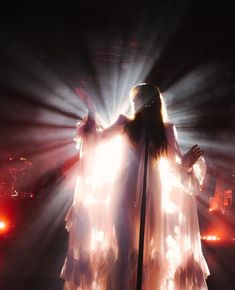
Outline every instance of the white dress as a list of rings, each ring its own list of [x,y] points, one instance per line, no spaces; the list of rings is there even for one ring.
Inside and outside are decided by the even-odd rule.
[[[65,279],[64,290],[135,290],[136,286],[139,228],[144,162],[144,142],[139,142],[138,146],[133,146],[125,133],[115,135],[109,138],[100,138],[102,130],[98,129],[92,134],[87,134],[82,131],[84,123],[80,123],[81,133],[78,139],[80,152],[80,163],[73,203],[66,217],[66,227],[69,232],[69,241],[67,257],[60,276]],[[175,137],[173,124],[165,123],[168,146],[168,155],[162,157],[157,160],[149,155],[147,183],[146,215],[144,249],[142,290],[207,290],[205,279],[210,274],[202,253],[195,196],[199,192],[205,173],[205,164],[202,158],[194,165],[191,173],[185,172],[181,165],[181,154]]]

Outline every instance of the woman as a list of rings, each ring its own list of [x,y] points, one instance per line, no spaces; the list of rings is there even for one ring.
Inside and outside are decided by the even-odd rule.
[[[137,271],[137,259],[139,251],[140,216],[144,175],[147,171],[146,192],[146,214],[144,240],[143,259],[142,289],[165,290],[200,290],[207,289],[205,280],[209,273],[207,266],[202,254],[200,240],[195,195],[199,190],[203,178],[196,169],[201,166],[198,161],[203,152],[197,145],[193,146],[189,152],[182,156],[175,138],[173,125],[163,122],[162,108],[163,104],[159,90],[151,84],[144,83],[134,87],[130,92],[135,112],[134,119],[129,119],[124,116],[120,116],[116,123],[104,130],[98,127],[95,122],[94,113],[91,103],[87,103],[90,111],[87,119],[78,127],[78,133],[81,157],[78,184],[74,197],[74,202],[66,218],[67,228],[70,233],[68,255],[62,271],[62,276],[65,280],[64,290],[82,289],[129,290],[136,289]],[[102,163],[104,159],[99,157],[100,149],[116,136],[120,137],[119,149],[113,152],[111,166],[106,172],[101,173],[93,164]],[[122,152],[122,157],[115,158],[118,152]],[[120,158],[120,162],[113,166],[114,161]],[[143,167],[148,156],[146,169]]]

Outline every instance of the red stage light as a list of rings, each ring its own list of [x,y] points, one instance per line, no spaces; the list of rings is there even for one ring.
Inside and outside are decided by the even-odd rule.
[[[10,224],[6,219],[0,218],[0,235],[4,235],[4,234],[8,233],[8,232],[10,229]]]
[[[215,235],[211,234],[213,235],[204,235],[200,238],[203,240],[207,241],[211,241],[212,242],[221,240],[221,238],[219,236]]]
[[[0,221],[0,230],[4,230],[6,226],[6,223],[4,221]]]

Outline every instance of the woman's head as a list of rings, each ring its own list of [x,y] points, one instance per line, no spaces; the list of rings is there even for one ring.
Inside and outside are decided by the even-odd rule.
[[[144,115],[161,115],[162,109],[162,101],[160,92],[158,88],[153,85],[149,83],[143,83],[137,85],[131,89],[130,93],[130,97],[133,105],[134,112],[136,113],[140,113]]]
[[[138,144],[141,140],[142,137],[141,128],[147,129],[148,134],[153,155],[157,157],[167,151],[167,140],[166,138],[164,122],[166,119],[164,112],[165,107],[159,89],[153,85],[148,83],[137,84],[130,92],[130,95],[135,115],[133,121],[129,123],[126,127],[127,133],[131,140],[134,144]]]

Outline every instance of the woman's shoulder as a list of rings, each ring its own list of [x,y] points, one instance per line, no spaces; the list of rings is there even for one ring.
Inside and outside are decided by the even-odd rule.
[[[131,121],[131,119],[126,116],[122,114],[121,113],[117,119],[114,124],[117,125],[125,125]]]
[[[173,123],[165,122],[164,125],[166,130],[174,130],[175,126]]]
[[[169,137],[173,135],[176,136],[177,136],[177,133],[176,128],[174,123],[171,123],[167,122],[165,123],[164,123],[166,135]]]

